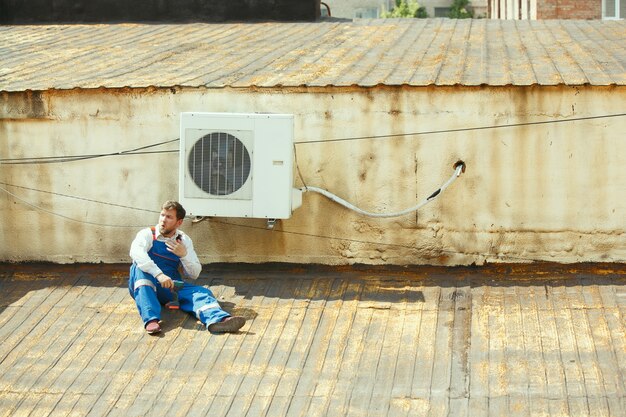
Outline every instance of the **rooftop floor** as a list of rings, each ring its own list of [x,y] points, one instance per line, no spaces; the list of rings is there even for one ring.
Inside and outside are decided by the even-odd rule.
[[[301,416],[626,416],[626,265],[504,265],[475,268],[334,268],[286,266],[232,267],[213,266],[202,273],[198,283],[211,287],[226,308],[250,319],[238,334],[213,335],[199,327],[194,317],[181,312],[164,311],[163,332],[159,337],[146,335],[126,285],[127,265],[38,265],[0,264],[0,416],[10,416]]]

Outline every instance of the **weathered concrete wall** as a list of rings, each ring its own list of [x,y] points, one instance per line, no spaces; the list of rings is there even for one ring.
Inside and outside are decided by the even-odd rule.
[[[380,88],[366,89],[343,89],[210,90],[196,89],[68,91],[0,95],[0,155],[4,158],[111,153],[178,138],[180,111],[266,112],[294,113],[296,142],[304,142],[295,145],[300,172],[307,185],[322,187],[369,211],[396,211],[410,206],[428,196],[451,175],[454,162],[463,158],[468,170],[440,197],[415,214],[393,219],[376,219],[360,216],[317,194],[305,193],[302,206],[270,232],[259,219],[212,219],[183,227],[193,237],[202,262],[282,262],[339,264],[460,264],[541,260],[569,263],[591,261],[626,262],[625,228],[626,220],[626,117],[620,117],[385,138],[338,141],[332,139],[550,121],[612,114],[625,107],[625,87]],[[15,196],[49,211],[82,221],[118,225],[151,225],[158,219],[155,213],[99,203],[103,202],[156,211],[163,200],[177,197],[178,155],[170,153],[106,157],[59,164],[0,165],[0,186],[16,196],[0,191],[0,208],[5,216],[0,225],[0,261],[128,262],[128,246],[138,229],[97,226],[68,220],[26,205]],[[176,142],[149,150],[179,149]],[[81,197],[95,202],[56,195],[49,192]],[[296,186],[303,184],[296,174]]]

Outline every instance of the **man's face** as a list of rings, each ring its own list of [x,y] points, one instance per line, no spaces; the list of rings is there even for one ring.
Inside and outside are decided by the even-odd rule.
[[[163,209],[160,214],[159,219],[159,230],[162,235],[166,237],[171,237],[175,230],[183,223],[183,219],[176,219],[176,210],[174,209],[167,210]]]

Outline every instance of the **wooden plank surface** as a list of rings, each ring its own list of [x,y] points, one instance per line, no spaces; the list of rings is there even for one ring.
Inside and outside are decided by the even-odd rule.
[[[235,334],[211,335],[192,315],[164,310],[162,335],[147,336],[125,285],[126,266],[46,266],[45,274],[37,265],[4,265],[0,272],[0,286],[7,294],[0,307],[0,416],[31,415],[80,416],[381,416],[626,416],[626,266],[577,266],[573,268],[538,267],[402,270],[312,269],[207,270],[198,282],[211,288],[226,309],[249,318],[243,329]]]

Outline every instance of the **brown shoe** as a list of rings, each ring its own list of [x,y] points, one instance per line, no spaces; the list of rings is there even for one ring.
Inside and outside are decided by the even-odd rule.
[[[208,330],[213,333],[233,333],[238,331],[245,324],[246,320],[244,317],[236,316],[225,317],[221,322],[214,323],[208,326]]]
[[[155,334],[161,332],[161,328],[157,320],[151,320],[146,324],[145,328],[148,334]]]

